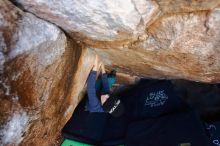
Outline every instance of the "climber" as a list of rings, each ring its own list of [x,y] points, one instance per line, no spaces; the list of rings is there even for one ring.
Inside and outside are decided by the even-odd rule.
[[[62,131],[62,135],[64,136],[64,141],[62,145],[63,146],[78,145],[78,143],[84,144],[101,145],[119,145],[124,144],[124,137],[126,129],[124,114],[124,106],[119,98],[121,96],[114,96],[115,94],[111,91],[112,87],[116,80],[115,76],[116,74],[114,70],[110,74],[106,74],[104,65],[99,60],[98,56],[96,56],[93,66],[87,80],[87,93],[83,99],[78,105],[75,110],[73,115],[64,127]],[[96,80],[97,73],[99,70],[101,67],[101,77]]]
[[[111,114],[116,117],[122,115],[124,110],[123,105],[118,97],[114,96],[111,93],[110,95],[110,90],[107,75],[105,71],[105,68],[102,62],[101,65],[101,71],[102,75],[101,76],[102,86],[102,91],[97,91],[95,86],[96,82],[97,71],[98,71],[100,66],[99,63],[99,59],[97,55],[96,56],[95,61],[92,69],[89,75],[87,82],[88,101],[86,107],[89,112],[106,112]],[[98,98],[96,92],[100,95],[100,101]]]

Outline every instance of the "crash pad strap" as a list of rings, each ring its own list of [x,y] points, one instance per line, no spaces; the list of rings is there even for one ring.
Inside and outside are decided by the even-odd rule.
[[[92,146],[92,145],[79,142],[73,140],[65,139],[61,146]]]

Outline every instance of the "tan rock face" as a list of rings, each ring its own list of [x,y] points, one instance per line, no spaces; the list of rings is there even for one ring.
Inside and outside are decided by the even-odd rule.
[[[166,15],[159,19],[157,21],[147,28],[148,37],[142,41],[135,42],[126,48],[116,49],[95,49],[102,57],[109,66],[109,67],[113,66],[122,72],[132,73],[145,76],[173,78],[180,78],[208,82],[220,82],[220,61],[219,57],[220,45],[220,9],[217,8],[211,11],[204,11],[192,13],[184,13],[172,15]]]
[[[158,78],[177,78],[207,82],[220,82],[220,0],[154,0],[114,0],[108,1],[92,0],[63,0],[59,1],[49,0],[12,0],[19,6],[25,9],[28,12],[24,12],[7,0],[2,0],[0,3],[0,100],[0,141],[0,145],[39,145],[43,146],[51,145],[63,126],[69,118],[82,97],[85,83],[93,62],[93,54],[99,54],[109,70],[114,68],[119,72],[126,73],[132,75],[144,76]],[[62,27],[72,39],[68,38],[57,26]],[[77,40],[78,44],[74,43],[73,39]]]
[[[0,145],[26,145],[46,146],[50,145],[54,142],[57,135],[68,119],[78,102],[78,96],[82,90],[83,86],[73,87],[72,81],[77,84],[86,80],[82,75],[88,76],[84,72],[75,78],[73,74],[87,69],[79,63],[85,69],[77,68],[79,58],[82,53],[80,47],[75,44],[70,42],[66,37],[63,32],[59,30],[56,26],[37,18],[31,14],[25,13],[14,6],[7,0],[0,2],[1,9],[0,10],[1,21],[0,26],[1,56],[0,101]],[[82,63],[89,63],[80,59]],[[71,96],[71,93],[75,93],[75,96]]]
[[[27,10],[62,27],[71,34],[74,33],[74,36],[84,36],[76,38],[87,44],[89,48],[93,48],[102,56],[104,61],[108,64],[109,68],[115,67],[120,71],[139,75],[155,77],[178,78],[209,82],[219,82],[219,45],[220,26],[219,19],[220,15],[219,12],[220,0],[215,0],[211,1],[205,0],[198,1],[178,0],[171,0],[163,1],[159,0],[153,1],[149,0],[133,1],[128,0],[107,2],[93,1],[69,1],[55,2],[55,1],[15,0]],[[81,35],[76,35],[76,33]]]
[[[188,12],[194,12],[206,10],[211,10],[215,8],[219,5],[220,2],[217,0],[184,0],[155,0],[159,6],[161,11],[165,14],[177,13]]]
[[[64,29],[75,38],[92,45],[99,46],[102,44],[113,46],[121,45],[122,41],[124,43],[134,40],[136,40],[138,36],[144,34],[145,26],[150,24],[154,17],[158,15],[160,11],[159,11],[158,6],[154,1],[150,0],[114,0],[108,1],[92,0],[64,0],[60,1],[46,0],[37,1],[39,0],[16,0],[17,3],[21,4],[24,8],[40,17],[56,24]]]

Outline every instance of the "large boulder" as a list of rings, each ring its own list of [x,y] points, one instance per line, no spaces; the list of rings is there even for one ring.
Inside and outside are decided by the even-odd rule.
[[[220,55],[220,0],[199,0],[195,1],[183,0],[113,0],[109,1],[97,0],[11,0],[13,4],[7,0],[0,0],[0,108],[0,145],[39,145],[44,146],[51,145],[63,126],[70,117],[79,101],[82,97],[85,83],[93,62],[94,54],[98,54],[109,70],[114,68],[119,72],[126,73],[132,75],[144,76],[156,78],[178,78],[206,82],[220,82],[220,60],[218,56]]]
[[[158,0],[154,1],[150,0],[133,0],[101,1],[97,0],[93,1],[89,1],[75,0],[71,1],[65,0],[61,1],[35,0],[15,0],[18,5],[40,17],[60,26],[75,38],[83,42],[91,49],[96,51],[103,59],[109,69],[114,68],[121,72],[138,75],[160,78],[179,78],[207,82],[220,82],[220,75],[219,77],[220,68],[219,51],[220,47],[220,14],[219,10],[220,4],[220,0],[215,0],[211,1],[207,0],[192,1],[184,0],[168,0],[164,1]]]
[[[79,96],[84,86],[89,71],[89,67],[84,66],[90,66],[92,57],[82,60],[83,55],[86,55],[86,51],[84,51],[76,44],[66,37],[64,33],[58,28],[52,24],[40,19],[29,13],[24,12],[17,8],[7,0],[1,0],[0,5],[0,88],[0,145],[22,145],[45,146],[52,145],[60,131],[71,115],[75,107],[78,103],[80,99]]]
[[[65,30],[73,37],[94,46],[106,45],[115,46],[137,39],[139,35],[144,35],[145,26],[150,25],[160,12],[157,4],[152,0],[112,0],[108,1],[98,0],[64,0],[60,1],[48,0],[14,0],[22,7],[38,16],[51,22],[56,24],[61,27]]]
[[[97,53],[101,55],[106,64],[110,67],[116,68],[122,72],[127,72],[127,73],[158,78],[179,78],[207,82],[220,82],[220,8],[216,8],[210,11],[202,11],[190,13],[170,14],[165,15],[159,19],[147,28],[148,36],[141,40],[133,43],[129,46],[117,49],[114,48],[110,49],[105,49],[93,48]]]

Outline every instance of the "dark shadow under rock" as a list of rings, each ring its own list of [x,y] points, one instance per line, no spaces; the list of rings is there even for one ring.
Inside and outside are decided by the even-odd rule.
[[[173,82],[178,92],[180,97],[184,99],[196,112],[200,115],[203,120],[210,121],[216,120],[220,119],[219,114],[220,116],[220,84],[210,84],[197,82],[182,80],[173,80]]]

